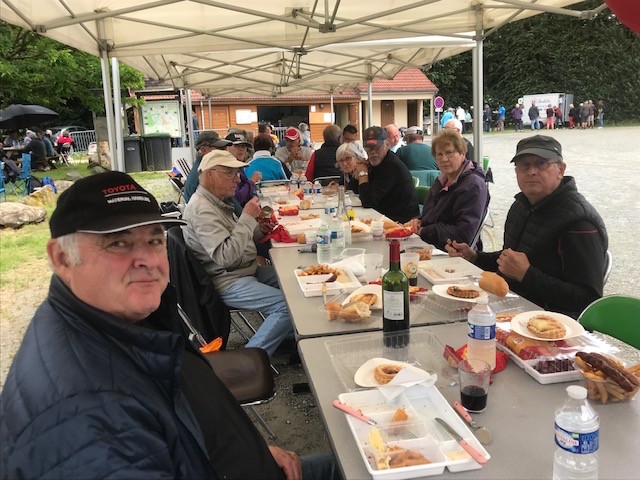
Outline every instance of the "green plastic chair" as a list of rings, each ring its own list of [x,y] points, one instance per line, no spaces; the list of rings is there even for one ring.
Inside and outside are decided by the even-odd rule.
[[[611,336],[637,348],[640,349],[640,298],[616,295],[601,298],[595,301],[586,308],[578,318],[579,323],[584,326],[587,330],[600,332]]]
[[[431,187],[427,186],[416,186],[416,191],[419,209],[420,213],[422,213],[423,209],[424,202],[428,193],[429,192]]]
[[[420,179],[417,177],[413,176],[412,178],[413,178],[414,187],[418,187],[420,183]]]

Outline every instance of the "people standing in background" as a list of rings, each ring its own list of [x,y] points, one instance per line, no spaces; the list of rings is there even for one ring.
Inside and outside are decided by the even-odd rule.
[[[473,130],[473,120],[471,112],[471,110],[470,110],[465,113],[464,127],[464,131],[467,132],[472,132]]]
[[[575,125],[576,109],[574,105],[575,104],[570,104],[569,107],[569,129],[573,129]]]
[[[562,128],[563,126],[563,118],[562,109],[558,106],[554,106],[555,122],[555,128]]]
[[[485,104],[483,114],[484,131],[486,132],[490,132],[491,130],[492,118],[492,111],[488,104]]]
[[[554,122],[555,116],[555,112],[553,107],[552,104],[548,104],[548,106],[546,110],[546,129],[554,129],[555,127]]]
[[[600,129],[604,128],[604,115],[605,107],[602,99],[601,98],[598,102],[597,111],[599,124],[598,128]]]
[[[538,120],[540,113],[538,108],[535,103],[535,100],[532,100],[531,105],[531,106],[528,111],[528,115],[530,119],[530,122],[531,130],[540,129],[539,121]]]
[[[447,121],[451,119],[455,118],[454,109],[452,108],[448,108],[446,112],[443,115],[440,121],[440,125],[443,129]]]
[[[596,107],[593,101],[589,99],[589,111],[588,124],[589,128],[594,128],[595,124],[595,121]]]
[[[499,104],[499,107],[497,111],[498,119],[498,123],[497,127],[498,131],[504,131],[504,127],[506,116],[506,111],[505,107],[501,104]]]
[[[588,101],[586,101],[582,103],[581,102],[580,106],[581,128],[585,130],[588,126],[589,112],[589,106]]]
[[[515,104],[515,105],[511,112],[512,118],[514,122],[514,129],[516,132],[519,131],[523,131],[522,121],[523,109],[521,105],[519,104]]]
[[[460,121],[462,126],[462,130],[461,133],[464,133],[465,129],[464,126],[466,119],[466,113],[465,109],[460,106],[458,106],[456,110],[456,118]]]

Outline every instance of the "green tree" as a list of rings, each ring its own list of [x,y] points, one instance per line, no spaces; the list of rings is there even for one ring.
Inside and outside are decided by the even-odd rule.
[[[504,26],[488,37],[484,44],[484,100],[495,107],[499,102],[511,106],[524,94],[555,92],[574,93],[576,102],[604,99],[608,119],[640,119],[640,37],[621,24],[607,8],[592,20],[583,20],[561,15],[543,14]],[[472,103],[471,52],[435,64],[427,74],[447,100],[447,105]],[[584,10],[596,8],[602,2],[593,0],[576,5],[573,9]]]
[[[98,57],[77,50],[27,30],[0,21],[0,109],[14,103],[38,104],[51,108],[60,114],[57,123],[91,123],[91,112],[104,113],[104,105],[100,61]],[[122,88],[143,88],[144,82],[142,74],[136,70],[121,63],[119,68]],[[122,101],[132,104],[137,100],[126,97]]]

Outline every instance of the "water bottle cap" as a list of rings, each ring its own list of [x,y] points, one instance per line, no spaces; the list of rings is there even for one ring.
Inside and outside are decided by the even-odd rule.
[[[566,388],[566,390],[569,396],[574,399],[579,400],[583,400],[587,398],[587,392],[586,388],[583,387],[578,385],[571,385]]]

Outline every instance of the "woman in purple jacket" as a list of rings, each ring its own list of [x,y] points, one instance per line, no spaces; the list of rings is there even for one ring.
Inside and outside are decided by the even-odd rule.
[[[421,216],[407,222],[404,226],[410,226],[425,241],[441,249],[451,240],[465,239],[466,243],[471,244],[482,223],[489,201],[489,194],[483,170],[473,161],[466,159],[466,144],[463,137],[455,130],[445,129],[432,141],[432,151],[441,172],[426,197]]]

